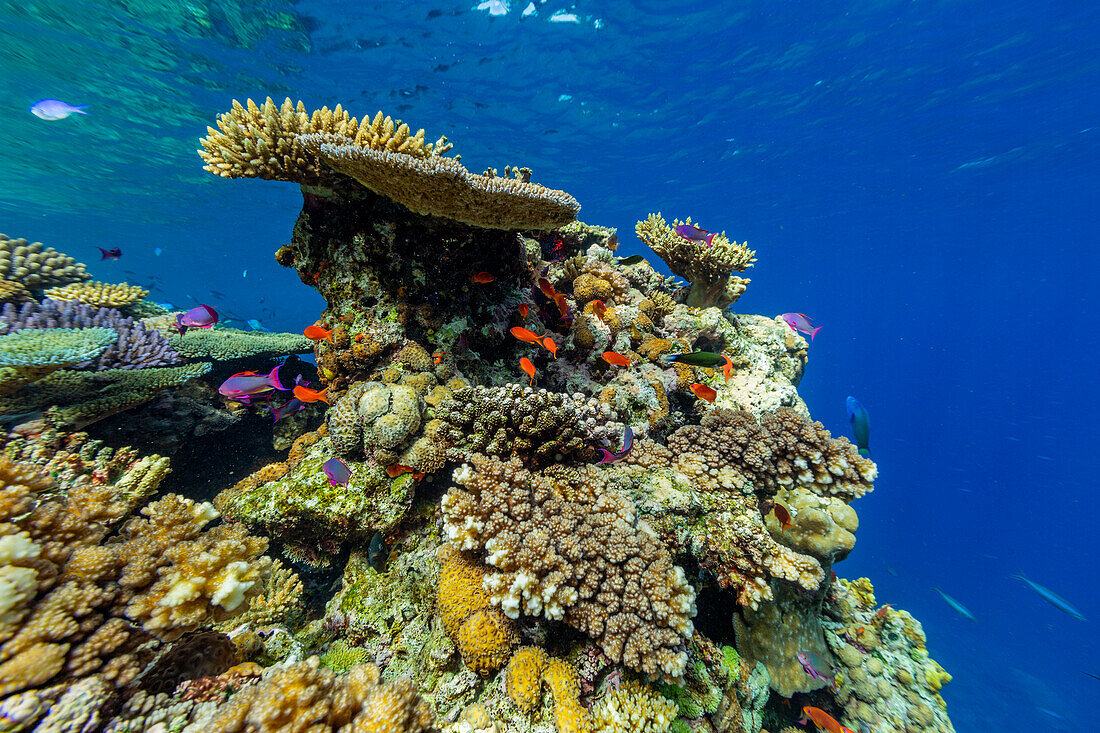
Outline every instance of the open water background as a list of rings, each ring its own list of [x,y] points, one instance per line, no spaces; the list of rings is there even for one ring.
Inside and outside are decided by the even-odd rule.
[[[1097,526],[1097,257],[1100,154],[1100,11],[1094,3],[881,0],[877,2],[545,2],[524,19],[520,2],[497,18],[467,2],[257,1],[0,2],[0,231],[49,244],[88,261],[96,278],[157,284],[153,297],[181,305],[201,301],[283,331],[313,322],[322,302],[271,257],[288,236],[301,201],[294,184],[216,179],[201,170],[196,141],[233,98],[298,97],[312,107],[341,102],[355,115],[385,112],[450,138],[471,170],[517,162],[534,168],[536,181],[571,192],[583,203],[582,220],[619,227],[623,255],[646,251],[632,235],[633,223],[655,210],[748,240],[760,258],[739,311],[768,314],[800,310],[823,326],[800,390],[814,414],[836,433],[847,433],[844,398],[855,394],[872,414],[872,448],[881,476],[874,493],[856,504],[862,522],[856,551],[836,569],[843,577],[871,576],[880,600],[910,610],[924,623],[932,653],[956,678],[943,690],[958,731],[1080,730],[1094,720],[1100,673]],[[29,115],[28,106],[44,96],[91,105],[89,116],[47,123]],[[1008,575],[1021,571],[1065,596],[1092,620],[1081,622],[1062,614]],[[976,624],[957,615],[929,589],[936,584],[974,611]],[[122,260],[99,263],[94,245],[122,247]],[[548,20],[558,10],[576,14],[576,23]]]

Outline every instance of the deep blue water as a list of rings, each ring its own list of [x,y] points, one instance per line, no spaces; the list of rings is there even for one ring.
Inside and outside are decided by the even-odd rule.
[[[855,554],[837,568],[842,576],[872,576],[880,600],[910,610],[923,622],[933,655],[956,677],[943,691],[958,731],[1081,730],[1094,716],[1098,648],[1097,503],[1096,293],[1100,154],[1100,13],[1092,3],[1022,2],[624,2],[540,3],[537,17],[521,18],[524,2],[497,18],[464,2],[162,2],[0,4],[0,232],[40,240],[88,260],[97,279],[162,280],[155,298],[185,305],[191,297],[286,331],[313,322],[322,302],[271,257],[288,236],[301,201],[293,184],[218,180],[202,172],[196,142],[232,98],[295,97],[312,107],[341,102],[355,115],[382,110],[451,139],[471,170],[517,162],[535,168],[535,180],[570,191],[583,203],[582,219],[619,228],[625,254],[643,251],[632,232],[634,222],[657,210],[747,239],[759,254],[752,284],[736,309],[770,315],[801,310],[822,325],[800,390],[815,416],[836,432],[846,432],[844,397],[855,394],[872,413],[872,448],[882,476],[873,494],[855,504],[862,522]],[[1058,612],[1009,575],[1021,571],[1064,595],[1091,620],[1080,622]],[[26,112],[42,96],[91,105],[89,116],[47,123]],[[929,588],[939,586],[973,610],[977,624],[956,615]],[[119,262],[90,261],[104,241],[125,251]],[[555,10],[574,12],[579,23],[548,21]]]

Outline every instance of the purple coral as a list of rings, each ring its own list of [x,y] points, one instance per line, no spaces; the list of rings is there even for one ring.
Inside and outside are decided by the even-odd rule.
[[[20,329],[39,329],[107,327],[119,332],[119,339],[94,359],[78,365],[77,369],[101,371],[108,369],[138,369],[180,364],[181,358],[161,332],[146,328],[140,321],[124,316],[117,309],[101,308],[80,303],[47,299],[39,303],[26,303],[20,306],[6,303],[0,311],[0,335]]]

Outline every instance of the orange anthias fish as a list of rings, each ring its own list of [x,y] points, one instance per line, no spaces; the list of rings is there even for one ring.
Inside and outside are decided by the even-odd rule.
[[[553,339],[548,336],[545,336],[542,342],[544,346],[552,355],[556,360],[557,347],[556,343]]]
[[[717,394],[716,390],[704,384],[696,383],[690,385],[690,389],[697,397],[706,401],[709,403],[713,403],[716,398]]]
[[[780,504],[776,503],[773,507],[773,512],[776,518],[781,523],[781,530],[785,531],[794,526],[791,520],[791,516],[786,508]]]
[[[538,335],[528,329],[521,327],[514,327],[509,330],[513,336],[522,341],[536,345],[542,345],[543,336]]]
[[[479,284],[486,284],[494,281],[495,279],[493,275],[487,272],[479,272],[472,276],[472,281]]]
[[[417,471],[413,468],[409,466],[401,464],[393,464],[385,468],[387,475],[391,478],[395,478],[406,473],[412,473],[414,478],[418,481],[424,478],[426,472]]]
[[[803,710],[804,715],[813,721],[818,728],[829,733],[853,733],[850,729],[842,725],[826,712],[818,708],[814,707],[806,706]]]
[[[607,307],[602,300],[596,299],[592,301],[591,300],[593,312],[600,320],[603,320],[607,310]]]
[[[328,403],[327,392],[327,387],[319,391],[302,385],[298,385],[293,388],[293,395],[302,402],[310,403],[320,401]]]
[[[601,354],[601,358],[609,364],[619,366],[629,367],[631,363],[627,357],[614,351],[606,351]]]
[[[723,354],[722,357],[724,360],[724,364],[722,365],[722,369],[726,383],[731,378],[732,374],[732,362],[729,357]]]
[[[315,325],[311,325],[304,329],[303,334],[307,338],[315,341],[328,339],[331,340],[332,334],[332,330]]]
[[[564,295],[556,293],[554,297],[554,301],[558,308],[559,309],[560,317],[564,320],[569,318],[569,307]]]
[[[529,311],[529,305],[525,303],[518,305],[518,311],[522,319],[526,319]]]
[[[525,357],[521,357],[520,362],[520,366],[525,373],[529,375],[531,382],[532,387],[535,374],[535,368],[532,362]]]
[[[538,287],[545,296],[551,300],[555,300],[556,291],[550,282],[545,278],[539,278],[538,283]]]
[[[443,356],[448,354],[451,352],[441,351],[437,351],[432,354],[434,364],[440,364],[442,360]]]

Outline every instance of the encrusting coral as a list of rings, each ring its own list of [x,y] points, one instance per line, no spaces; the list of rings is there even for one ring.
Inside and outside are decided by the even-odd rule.
[[[750,281],[731,274],[745,271],[755,260],[755,252],[744,243],[729,240],[723,232],[715,236],[709,243],[684,237],[675,232],[675,227],[685,224],[692,225],[690,216],[684,223],[676,219],[670,227],[659,212],[636,224],[637,236],[663,259],[673,273],[686,279],[692,285],[687,300],[687,305],[699,307],[716,306],[723,307],[736,301]]]
[[[89,281],[54,287],[45,291],[45,296],[50,299],[58,301],[74,301],[101,308],[103,307],[116,308],[132,305],[149,294],[149,291],[135,285]]]
[[[475,455],[455,473],[456,484],[442,500],[446,534],[456,549],[486,551],[485,562],[496,569],[485,576],[484,585],[492,594],[491,599],[511,619],[523,614],[559,619],[598,640],[606,655],[652,677],[681,678],[688,659],[683,647],[691,633],[696,597],[682,570],[674,566],[656,538],[636,527],[635,507],[602,483],[599,473],[588,469],[571,476],[561,476],[560,482],[526,471],[516,459],[507,463]]]

